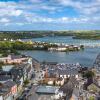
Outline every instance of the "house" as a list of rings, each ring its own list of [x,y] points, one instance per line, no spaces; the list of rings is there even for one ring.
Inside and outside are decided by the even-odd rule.
[[[26,63],[28,64],[23,64],[17,65],[10,70],[10,74],[14,82],[15,80],[15,82],[20,81],[22,85],[23,83],[23,81],[27,79],[30,79],[33,73],[33,71],[31,65],[32,64]]]
[[[41,69],[40,68],[40,62],[37,60],[33,58],[32,59],[32,67],[37,70]]]
[[[21,55],[16,55],[18,56],[12,55],[8,55],[9,60],[8,58],[5,63],[11,64],[14,63],[21,63],[28,58],[24,56],[24,57]]]
[[[96,97],[96,100],[100,100],[100,95],[99,93]]]
[[[23,61],[27,59],[27,57],[25,56],[19,55],[15,55],[11,54],[13,55],[7,55],[9,56],[0,58],[0,61],[5,63],[6,64],[11,64],[15,63],[19,64],[23,62]]]
[[[17,83],[18,83],[18,88],[20,86],[20,89],[23,84],[24,80],[29,79],[32,77],[33,71],[33,67],[30,61],[29,62],[21,64],[18,64],[12,67],[8,66],[7,67],[3,67],[3,69],[4,70],[0,71],[0,77],[1,75],[0,80],[2,83],[3,83],[7,81],[11,81],[11,80]],[[19,84],[20,82],[20,85]]]
[[[66,50],[66,46],[56,46],[58,47],[53,47],[47,49],[50,51],[65,51]]]
[[[0,75],[0,83],[4,83],[8,81],[12,81],[12,78],[8,75]]]
[[[61,97],[62,99],[64,95],[63,91],[58,91],[58,89],[55,93],[54,100],[60,100]]]
[[[58,63],[54,64],[49,63],[51,64],[46,64],[45,62],[44,66],[42,63],[42,68],[45,68],[43,69],[44,71],[44,78],[57,78],[57,80],[55,82],[56,85],[63,85],[66,80],[71,77],[75,77],[76,81],[77,80],[81,79],[81,74],[80,76],[79,71],[81,67],[79,64],[56,64]]]
[[[14,82],[16,82],[18,90],[19,92],[19,89],[22,88],[24,80],[23,69],[24,68],[18,67],[14,67],[14,68],[10,70],[11,75],[10,73],[12,79],[13,79]],[[20,88],[19,88],[19,87],[20,87]]]
[[[8,81],[2,84],[0,84],[0,97],[1,99],[0,100],[13,100],[17,93],[17,88],[16,83],[15,83],[12,81]]]
[[[41,83],[42,84],[54,85],[56,78],[45,78],[39,82]]]
[[[65,83],[64,78],[58,78],[55,82],[56,85],[60,86],[64,85],[64,81]]]
[[[13,100],[13,97],[10,91],[10,89],[6,88],[3,86],[1,87],[0,85],[0,100]]]
[[[70,100],[81,100],[79,99],[80,97],[80,90],[79,89],[75,87],[73,90],[72,96]]]
[[[55,86],[38,86],[36,90],[36,93],[43,94],[55,94],[56,92],[57,90],[58,92],[59,87]]]
[[[87,87],[88,91],[96,93],[96,92],[99,93],[100,91],[100,87],[93,83],[91,84]]]
[[[100,71],[96,69],[94,69],[95,71],[94,70],[95,76],[93,80],[94,83],[100,87]]]
[[[79,76],[78,70],[73,68],[74,69],[68,68],[65,70],[58,70],[58,73],[60,77],[64,78],[68,78],[72,76],[74,76],[76,78],[80,77]]]
[[[94,78],[93,82],[100,87],[100,76],[98,76]]]
[[[40,81],[40,83],[45,84],[51,85],[60,86],[64,84],[64,79],[62,78],[44,78],[44,79]]]
[[[11,81],[8,81],[4,83],[5,88],[11,89],[10,90],[11,94],[14,96],[18,95],[17,94],[17,84],[15,82]]]
[[[20,82],[22,81],[18,81],[16,82],[17,86],[17,92],[20,93],[23,89],[22,90],[23,86],[22,84],[24,84]]]
[[[59,91],[63,91],[63,96],[67,97],[66,98],[66,100],[69,100],[72,96],[73,92],[75,88],[78,88],[79,84],[77,80],[76,81],[75,77],[70,77],[69,81],[67,83],[60,87]]]

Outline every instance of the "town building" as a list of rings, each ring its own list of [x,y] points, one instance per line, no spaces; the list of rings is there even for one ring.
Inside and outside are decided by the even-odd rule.
[[[10,59],[11,63],[7,63],[9,62],[8,60],[8,58],[6,59],[8,62],[4,63],[4,65],[3,65],[1,70],[0,71],[0,85],[1,83],[0,90],[0,98],[1,98],[0,100],[14,100],[14,99],[22,89],[23,87],[24,82],[27,78],[29,80],[31,79],[33,74],[34,74],[33,62],[31,61],[33,61],[31,57],[25,56],[23,56],[23,57],[25,58],[19,58],[21,57],[22,57],[22,56],[18,56],[17,57],[16,56],[12,62],[12,59]],[[4,58],[3,61],[5,62]],[[12,64],[15,63],[17,64]],[[19,62],[20,60],[20,64]]]
[[[43,66],[45,70],[44,70],[46,74],[46,76],[51,77],[66,78],[64,79],[69,78],[72,76],[73,76],[77,79],[79,79],[81,77],[79,73],[80,68],[81,68],[80,64],[47,64],[49,65],[43,64],[45,65],[41,65]]]
[[[0,62],[2,62],[6,64],[15,64],[13,63],[19,64],[23,62],[23,61],[28,59],[27,56],[18,55],[11,54],[11,55],[6,56],[8,57],[4,57],[0,58]]]
[[[8,81],[2,84],[0,84],[0,95],[1,99],[0,100],[13,100],[17,94],[17,84],[15,82],[11,81]]]

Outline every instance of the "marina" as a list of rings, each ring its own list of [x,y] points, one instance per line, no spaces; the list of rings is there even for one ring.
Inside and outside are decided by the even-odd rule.
[[[53,37],[49,37],[35,38],[32,39],[30,40],[34,42],[34,41],[37,42],[42,42],[53,43],[57,44],[70,45],[84,45],[86,47],[91,47],[95,48],[96,47],[100,47],[100,40],[95,40],[81,39],[73,39],[72,36],[57,36]],[[23,39],[21,40],[28,41],[31,39]]]

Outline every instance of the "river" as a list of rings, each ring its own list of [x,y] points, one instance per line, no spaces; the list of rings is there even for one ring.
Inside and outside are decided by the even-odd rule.
[[[92,67],[93,64],[97,56],[100,52],[100,47],[86,47],[83,51],[73,52],[65,53],[67,52],[57,52],[41,51],[21,51],[21,53],[31,56],[36,59],[40,61],[41,62],[43,61],[63,63],[75,63],[79,62],[81,64],[85,67]],[[52,37],[36,38],[30,40],[35,41],[47,42],[51,42],[55,43],[53,42],[60,43],[73,44],[77,45],[82,44],[91,44],[91,45],[93,44],[94,46],[98,44],[100,44],[100,40],[86,40],[72,39],[72,37],[62,36],[58,37]],[[30,39],[24,39],[24,41],[28,41]]]

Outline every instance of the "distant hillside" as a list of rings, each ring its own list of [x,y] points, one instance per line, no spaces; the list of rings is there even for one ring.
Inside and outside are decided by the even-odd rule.
[[[100,30],[88,31],[82,31],[76,30],[78,31],[1,31],[0,34],[0,40],[4,40],[5,38],[9,40],[10,39],[27,39],[36,38],[48,36],[73,36],[73,38],[78,39],[100,39]]]

